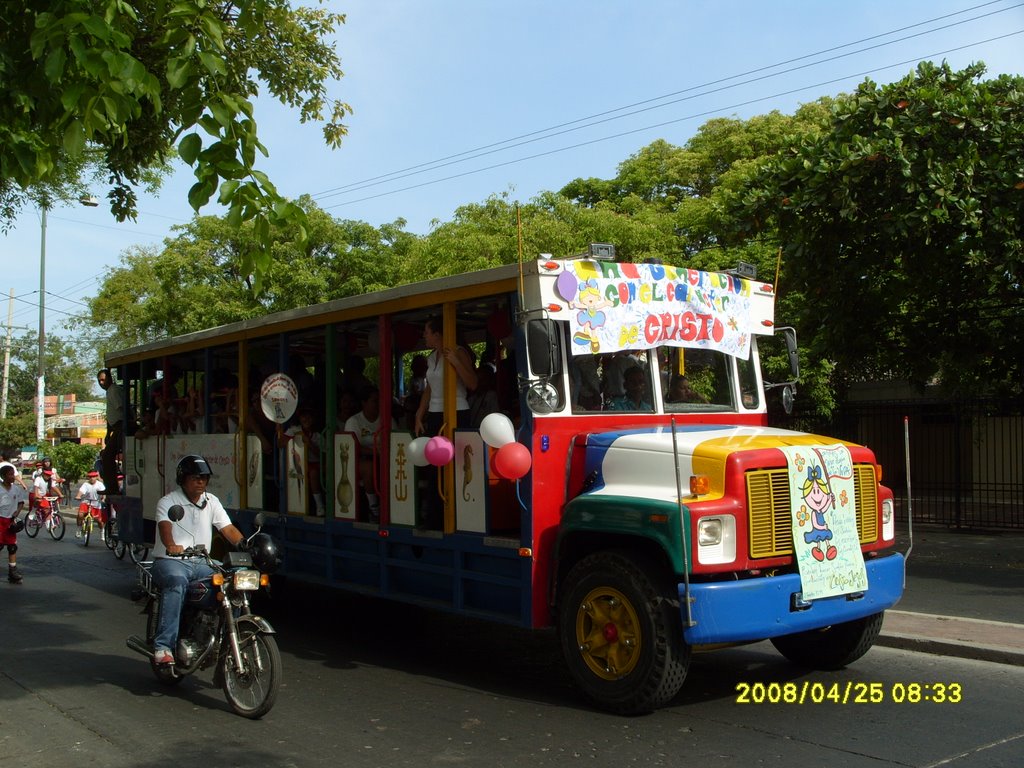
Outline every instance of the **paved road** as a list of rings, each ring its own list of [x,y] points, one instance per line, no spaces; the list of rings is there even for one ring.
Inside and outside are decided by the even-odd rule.
[[[285,608],[275,605],[287,678],[277,708],[257,724],[233,716],[208,675],[192,678],[170,693],[155,684],[145,660],[124,648],[123,637],[142,628],[142,620],[125,597],[133,578],[133,567],[98,548],[39,539],[23,546],[24,586],[0,585],[4,645],[0,645],[0,766],[13,768],[196,765],[304,766],[341,764],[366,768],[425,765],[561,766],[579,759],[596,766],[699,764],[714,767],[778,762],[791,768],[955,765],[959,768],[1015,767],[1024,763],[1024,736],[1020,724],[1024,668],[880,647],[840,674],[804,673],[783,660],[767,643],[695,657],[685,689],[672,705],[647,718],[617,718],[586,708],[567,678],[551,635],[501,627],[355,597],[325,599],[311,590]],[[803,707],[737,703],[737,685],[777,685],[879,685],[889,700],[879,705],[825,703]],[[891,701],[893,693],[916,681],[962,684],[964,701],[956,706]],[[945,583],[948,594],[978,594],[973,608],[987,614],[1003,610],[1002,600],[967,582]],[[928,599],[919,594],[912,557],[907,602]],[[917,548],[922,566],[930,559],[923,539]],[[941,551],[954,552],[957,539]]]

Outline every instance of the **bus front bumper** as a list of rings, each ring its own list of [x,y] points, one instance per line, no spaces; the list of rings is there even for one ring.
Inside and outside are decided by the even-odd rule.
[[[821,628],[862,618],[885,610],[896,604],[902,596],[904,580],[904,559],[900,553],[865,561],[869,588],[861,593],[824,598],[807,603],[801,600],[801,582],[798,574],[723,582],[690,585],[693,626],[687,626],[684,584],[678,585],[685,642],[691,645],[749,642]]]

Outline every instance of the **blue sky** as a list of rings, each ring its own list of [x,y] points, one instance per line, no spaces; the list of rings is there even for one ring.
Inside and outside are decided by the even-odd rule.
[[[381,224],[404,218],[409,232],[426,233],[434,221],[448,221],[457,207],[501,193],[525,202],[543,190],[556,190],[576,177],[612,177],[619,163],[656,138],[683,145],[706,120],[718,116],[748,117],[775,109],[789,114],[801,103],[850,90],[869,76],[880,84],[901,78],[921,59],[947,60],[956,68],[984,60],[990,75],[1024,73],[1024,2],[1013,0],[853,0],[841,3],[824,0],[722,0],[521,0],[516,4],[487,0],[330,0],[326,5],[348,17],[336,40],[346,77],[331,86],[331,95],[353,106],[349,135],[340,150],[328,150],[318,127],[299,125],[295,114],[269,100],[256,105],[260,133],[271,154],[262,166],[285,195],[312,194],[333,216]],[[48,216],[46,251],[47,332],[62,333],[60,322],[94,294],[104,274],[132,246],[160,245],[172,227],[192,217],[184,196],[192,182],[188,168],[180,168],[156,197],[142,196],[138,222],[118,225],[105,207],[53,209]],[[29,210],[0,241],[3,297],[13,288],[15,334],[38,325],[40,227],[39,212]],[[221,212],[211,205],[202,214]]]

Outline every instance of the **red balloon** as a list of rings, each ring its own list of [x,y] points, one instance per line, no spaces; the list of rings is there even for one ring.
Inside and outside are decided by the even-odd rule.
[[[532,458],[529,449],[521,443],[513,442],[505,445],[498,449],[494,457],[494,468],[500,476],[506,479],[515,480],[521,478],[529,472],[532,464]]]

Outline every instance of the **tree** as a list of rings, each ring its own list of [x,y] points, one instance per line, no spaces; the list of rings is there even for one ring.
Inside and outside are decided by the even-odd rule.
[[[96,296],[88,300],[89,314],[75,325],[89,327],[98,353],[134,346],[156,339],[190,332],[391,286],[397,282],[397,261],[411,235],[403,231],[401,222],[376,228],[362,222],[335,220],[304,198],[297,203],[307,210],[306,250],[297,250],[293,244],[295,233],[285,229],[270,236],[269,248],[274,257],[264,276],[262,292],[250,291],[243,263],[256,238],[252,225],[236,229],[220,217],[197,217],[189,224],[176,228],[176,236],[166,240],[163,249],[134,249],[123,254],[120,266],[108,272]]]
[[[54,466],[59,468],[60,475],[68,480],[74,494],[77,490],[76,484],[89,471],[93,469],[100,449],[96,445],[81,444],[70,442],[64,442],[45,448],[45,455],[51,458]]]
[[[302,240],[305,218],[302,208],[282,198],[264,173],[256,168],[256,152],[267,154],[258,136],[252,100],[262,85],[280,102],[298,109],[301,122],[326,120],[323,137],[330,146],[337,146],[347,130],[342,121],[350,109],[346,104],[326,99],[327,83],[343,75],[329,38],[345,16],[311,8],[291,8],[288,0],[27,0],[0,6],[0,212],[9,224],[22,195],[35,188],[66,183],[70,166],[87,157],[108,176],[110,208],[119,221],[136,216],[136,186],[148,170],[164,165],[176,153],[195,169],[196,182],[189,193],[189,202],[197,212],[215,195],[228,210],[227,221],[234,228],[250,221],[254,229],[253,249],[243,254],[240,269],[259,283],[269,268],[271,227],[288,227]]]
[[[800,327],[816,356],[834,360],[843,378],[892,377],[924,384],[938,379],[954,392],[1021,392],[1024,373],[1018,340],[1024,332],[1022,269],[1024,257],[1024,78],[1005,75],[983,82],[984,66],[979,63],[958,71],[924,62],[909,76],[881,88],[868,79],[852,95],[837,101],[828,130],[800,137],[746,180],[731,199],[730,210],[745,237],[775,231],[785,245],[783,285],[803,296]]]

